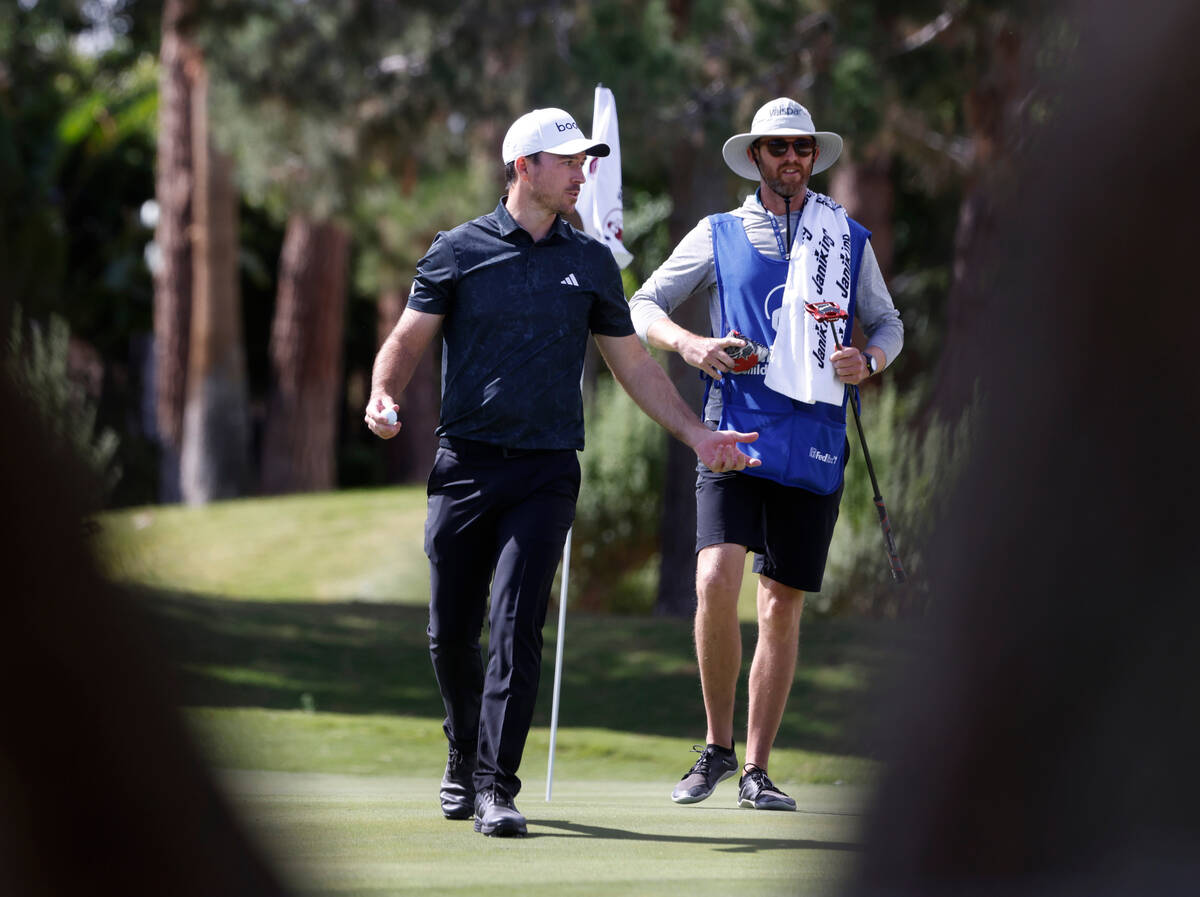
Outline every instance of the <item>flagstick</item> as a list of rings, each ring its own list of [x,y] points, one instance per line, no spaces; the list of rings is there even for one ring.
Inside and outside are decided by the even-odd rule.
[[[573,530],[568,530],[563,553],[558,630],[556,652],[546,789],[546,802],[551,801],[561,686],[572,534]],[[605,140],[612,148],[607,163],[617,165],[616,189],[611,199],[615,200],[617,209],[621,209],[619,140],[617,129],[615,99],[611,103],[611,114],[600,115],[605,108],[601,99],[612,92],[597,83],[594,99],[592,123],[592,137],[596,140]],[[610,240],[603,230],[603,223],[596,215],[596,184],[590,176],[583,186],[577,210],[585,231],[605,243],[613,253],[619,267],[624,268],[633,257],[621,246],[619,230],[615,242]],[[599,134],[596,129],[602,118],[604,134]],[[606,210],[613,206],[605,205]],[[581,371],[581,390],[583,380]]]
[[[546,789],[546,802],[551,801],[559,708],[565,634],[565,629],[572,535],[573,529],[568,531],[563,552],[559,615],[557,636],[554,680]]]

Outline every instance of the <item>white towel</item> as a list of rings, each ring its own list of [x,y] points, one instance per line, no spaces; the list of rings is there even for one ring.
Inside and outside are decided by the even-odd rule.
[[[625,268],[634,258],[623,246],[623,209],[621,159],[615,101],[611,90],[598,85],[595,90],[591,137],[592,141],[606,143],[610,148],[610,154],[604,158],[590,157],[586,160],[586,181],[581,187],[577,207],[583,223],[585,232],[604,243],[611,251],[620,268]]]
[[[844,399],[844,384],[837,380],[829,356],[836,350],[828,325],[817,321],[806,309],[806,303],[821,301],[833,302],[847,310],[849,302],[851,241],[847,217],[843,208],[827,196],[809,191],[791,249],[789,267],[780,310],[776,322],[776,334],[764,383],[775,391],[805,403],[824,402],[840,406]],[[845,344],[845,320],[835,323],[838,344]]]

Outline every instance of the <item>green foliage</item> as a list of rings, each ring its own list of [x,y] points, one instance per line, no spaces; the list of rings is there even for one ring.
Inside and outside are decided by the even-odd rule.
[[[0,235],[0,255],[11,302],[19,299],[30,315],[42,320],[53,313],[65,316],[72,330],[107,355],[127,355],[129,329],[150,327],[151,279],[142,260],[147,234],[138,222],[137,209],[153,192],[157,68],[153,56],[138,53],[86,55],[75,48],[86,23],[78,20],[74,4],[40,3],[28,10],[5,8],[0,13]]]
[[[582,481],[573,538],[570,580],[571,592],[585,608],[623,612],[648,611],[653,604],[653,589],[646,579],[645,564],[658,552],[667,439],[659,426],[646,416],[610,376],[600,379],[587,418],[587,450],[581,455]]]
[[[342,214],[355,225],[355,304],[348,362],[367,364],[375,345],[374,320],[364,301],[386,288],[403,288],[434,232],[491,209],[499,189],[499,140],[515,114],[537,105],[564,106],[587,128],[595,83],[613,88],[619,106],[625,180],[625,241],[636,261],[622,273],[628,290],[651,273],[671,250],[667,220],[697,183],[677,174],[691,163],[717,186],[712,201],[749,185],[732,178],[719,160],[720,145],[768,96],[791,94],[811,106],[819,126],[845,133],[854,150],[879,149],[891,159],[896,233],[891,287],[906,321],[909,342],[892,373],[906,396],[932,376],[942,343],[956,219],[967,172],[969,130],[963,97],[989,84],[995,34],[1011,31],[1042,73],[1070,63],[1077,32],[1059,17],[1039,36],[1034,30],[1038,5],[1016,0],[919,0],[897,6],[880,0],[588,0],[507,6],[476,0],[453,4],[380,0],[216,0],[197,5],[190,33],[204,48],[213,82],[213,124],[224,148],[233,150],[248,203],[241,222],[247,346],[252,375],[265,370],[279,220],[295,208]],[[0,3],[0,259],[11,291],[34,317],[63,314],[73,333],[97,347],[124,395],[104,398],[101,421],[136,421],[141,384],[131,363],[130,338],[150,331],[152,289],[142,254],[150,233],[138,224],[136,209],[153,194],[156,45],[161,5],[147,0]],[[1053,99],[1034,89],[1025,103],[1031,121],[1052,120]],[[88,35],[106,31],[117,42],[105,53],[79,52]],[[121,438],[128,486],[134,465],[128,453],[138,437],[131,429]],[[944,15],[952,24],[929,40],[910,40]],[[655,542],[661,522],[650,514],[639,543]],[[589,456],[601,451],[599,433],[591,431]]]
[[[120,432],[120,466],[125,472],[113,497],[127,491],[146,491],[143,484],[156,478],[155,459],[138,430],[140,373],[135,346],[137,335],[151,330],[152,281],[143,256],[152,234],[139,222],[139,208],[154,195],[157,64],[146,42],[145,19],[157,20],[157,5],[126,0],[101,3],[43,1],[0,4],[0,270],[0,340],[8,343],[16,303],[30,319],[49,323],[60,318],[73,337],[98,351],[103,361],[102,392],[89,413],[96,414],[90,430]],[[126,14],[137,6],[136,22]],[[119,466],[111,458],[109,472]]]
[[[670,242],[668,224],[674,204],[669,194],[654,194],[642,189],[623,189],[624,210],[623,215],[624,230],[623,243],[634,255],[634,262],[622,271],[623,277],[626,281],[626,295],[632,295],[640,285],[642,279],[650,275],[670,254],[673,248]],[[637,273],[641,273],[642,278],[636,278]]]
[[[928,563],[925,546],[949,499],[970,452],[979,398],[953,424],[934,417],[921,431],[912,425],[910,414],[914,402],[902,402],[895,384],[887,383],[863,398],[862,425],[908,581],[903,587],[893,586],[869,476],[852,420],[851,452],[839,519],[831,548],[823,591],[811,598],[814,610],[824,613],[860,612],[875,615],[895,615],[923,602],[928,588],[924,576]]]
[[[375,299],[383,289],[407,288],[417,263],[437,233],[490,211],[497,198],[502,171],[498,162],[475,158],[460,166],[429,170],[408,189],[393,179],[383,177],[371,190],[363,192],[356,209],[358,231],[365,237],[357,258],[355,285],[365,295]]]
[[[506,37],[509,24],[500,10],[482,2],[460,4],[453,12],[434,2],[384,3],[371,0],[344,0],[334,3],[297,3],[290,0],[224,0],[205,9],[194,31],[212,73],[212,118],[218,142],[234,154],[246,194],[281,218],[298,209],[319,217],[351,218],[361,195],[373,192],[389,179],[401,180],[411,160],[445,162],[442,143],[448,131],[461,135],[466,118],[482,106],[506,119],[509,99],[498,71],[493,78],[479,78],[479,68]],[[466,158],[470,140],[455,135],[448,157],[458,163]]]
[[[835,111],[838,124],[837,130],[847,135],[870,135],[878,130],[884,110],[884,92],[888,83],[880,69],[875,56],[864,47],[850,46],[839,54],[832,66],[832,95],[831,112]]]
[[[14,313],[7,349],[6,372],[21,393],[26,395],[42,415],[44,423],[54,438],[69,446],[96,483],[97,494],[89,498],[100,500],[114,488],[121,475],[119,467],[114,463],[119,441],[113,430],[108,427],[96,432],[97,406],[81,386],[73,381],[68,370],[69,327],[61,317],[53,316],[44,330],[37,322],[30,322],[27,332],[19,308]]]

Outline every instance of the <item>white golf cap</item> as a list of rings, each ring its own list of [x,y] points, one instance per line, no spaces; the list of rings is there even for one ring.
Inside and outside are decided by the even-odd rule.
[[[503,163],[512,163],[519,156],[526,156],[543,151],[561,155],[572,155],[583,153],[601,158],[610,154],[610,147],[606,144],[592,141],[584,135],[572,116],[563,110],[556,108],[534,109],[519,118],[510,126],[505,136],[502,147]]]
[[[813,168],[813,175],[832,166],[842,152],[843,140],[837,133],[816,131],[810,114],[804,105],[785,97],[772,100],[761,107],[754,116],[750,132],[732,136],[723,146],[723,157],[729,167],[740,176],[755,181],[760,180],[761,175],[753,161],[748,158],[746,150],[756,140],[763,137],[813,136],[820,151]]]

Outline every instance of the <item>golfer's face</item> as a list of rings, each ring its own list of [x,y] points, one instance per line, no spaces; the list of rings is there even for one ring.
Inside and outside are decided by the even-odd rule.
[[[803,192],[812,173],[813,167],[819,155],[819,149],[811,138],[788,137],[765,137],[757,141],[755,149],[762,178],[774,192],[781,196],[795,196]]]
[[[579,154],[566,156],[543,152],[536,162],[530,160],[527,168],[533,198],[547,210],[563,215],[569,214],[575,209],[580,189],[585,179],[583,170],[586,154]]]

